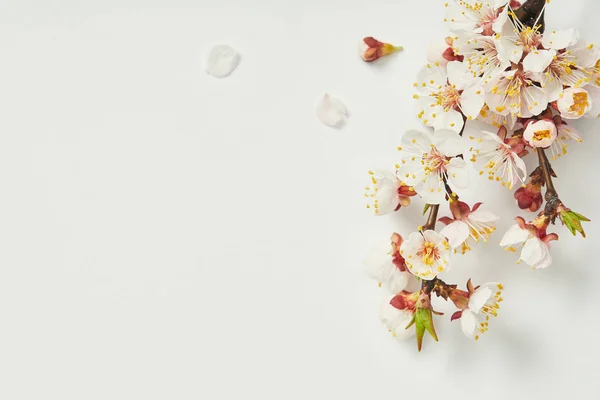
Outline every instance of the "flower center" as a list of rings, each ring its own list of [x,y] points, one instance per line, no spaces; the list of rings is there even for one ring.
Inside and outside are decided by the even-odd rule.
[[[542,35],[539,33],[537,28],[526,27],[519,32],[519,40],[524,48],[525,51],[532,51],[536,50],[539,46]]]
[[[573,96],[574,104],[570,107],[569,111],[574,112],[579,116],[582,116],[586,111],[589,105],[587,93],[585,92],[578,92],[580,93],[575,93]]]
[[[593,69],[596,74],[597,74],[596,79],[596,85],[599,86],[600,86],[600,58],[596,63]]]
[[[422,247],[417,253],[418,256],[422,258],[423,263],[428,266],[430,266],[434,264],[436,260],[438,260],[440,256],[439,251],[436,245],[432,242],[424,242]]]
[[[430,152],[423,155],[422,163],[424,164],[424,168],[426,175],[433,173],[439,174],[443,174],[446,170],[446,164],[449,162],[447,158],[440,153],[437,149],[433,148]]]
[[[437,104],[443,107],[444,111],[449,111],[452,109],[457,108],[460,97],[460,91],[456,89],[455,85],[446,85],[437,95]]]
[[[535,131],[533,135],[533,140],[538,141],[540,141],[544,139],[550,139],[551,137],[550,130],[537,130],[539,131]]]
[[[477,3],[473,10],[478,13],[479,22],[478,22],[477,26],[483,28],[482,34],[485,36],[490,36],[494,33],[493,29],[493,25],[498,16],[500,12],[500,9],[496,9],[492,7],[483,8],[483,6],[481,3]]]

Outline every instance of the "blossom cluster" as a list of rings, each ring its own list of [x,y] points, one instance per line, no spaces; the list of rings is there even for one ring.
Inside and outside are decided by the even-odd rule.
[[[582,142],[572,124],[577,118],[600,118],[600,52],[597,47],[580,39],[576,29],[546,30],[543,19],[547,1],[530,0],[522,6],[519,2],[504,0],[456,0],[445,3],[446,15],[444,21],[450,34],[428,50],[428,62],[421,70],[414,85],[417,117],[426,129],[406,131],[402,137],[398,162],[391,171],[370,171],[370,182],[365,194],[375,215],[384,215],[410,207],[412,197],[422,198],[430,217],[424,225],[405,235],[394,233],[371,252],[366,260],[367,273],[388,293],[380,318],[396,338],[405,338],[416,334],[419,350],[426,330],[436,340],[431,302],[432,293],[451,302],[458,308],[450,320],[459,320],[465,335],[477,339],[488,330],[489,317],[496,317],[502,298],[502,284],[486,283],[475,287],[469,279],[464,290],[443,281],[440,277],[477,243],[486,242],[495,230],[498,217],[480,202],[468,204],[460,200],[459,194],[482,176],[513,192],[516,203],[521,210],[540,213],[531,220],[518,216],[500,240],[500,245],[519,254],[518,260],[536,269],[551,266],[550,242],[558,239],[557,233],[548,233],[548,228],[558,219],[574,234],[586,235],[580,223],[589,219],[565,207],[553,183],[555,175],[546,152],[554,159],[566,154],[569,142]],[[372,62],[392,47],[369,37],[373,46],[364,60]],[[540,166],[529,172],[523,158],[535,154]],[[447,205],[449,216],[438,217],[442,205]],[[410,293],[411,282],[420,282],[420,289]],[[443,229],[436,229],[437,222],[443,224]]]

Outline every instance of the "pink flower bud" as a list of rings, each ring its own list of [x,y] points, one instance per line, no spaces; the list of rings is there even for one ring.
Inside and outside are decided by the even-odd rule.
[[[382,57],[404,49],[400,46],[395,46],[387,43],[381,42],[372,37],[366,37],[360,42],[359,53],[364,62],[371,62],[376,60]]]

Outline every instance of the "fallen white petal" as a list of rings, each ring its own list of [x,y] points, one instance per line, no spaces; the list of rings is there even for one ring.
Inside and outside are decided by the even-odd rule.
[[[228,77],[238,66],[240,59],[240,55],[231,47],[227,45],[216,45],[209,52],[205,62],[205,68],[207,73],[218,78]]]
[[[348,112],[344,104],[340,100],[329,95],[325,94],[319,102],[316,109],[317,116],[322,123],[330,127],[339,128],[344,124],[348,116]]]

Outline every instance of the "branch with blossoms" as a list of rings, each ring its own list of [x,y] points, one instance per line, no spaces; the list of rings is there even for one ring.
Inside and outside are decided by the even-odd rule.
[[[557,177],[550,161],[566,154],[568,143],[582,141],[571,122],[582,117],[600,117],[600,54],[595,46],[581,41],[575,29],[545,31],[544,15],[548,1],[530,0],[521,5],[518,1],[498,0],[457,0],[446,3],[445,23],[451,35],[429,48],[427,65],[419,72],[415,85],[416,112],[421,123],[431,131],[409,130],[402,136],[399,161],[393,171],[370,171],[370,182],[365,194],[375,215],[406,211],[415,195],[422,198],[426,204],[423,214],[428,214],[426,221],[405,237],[396,232],[369,253],[365,263],[368,274],[388,293],[381,312],[381,319],[393,336],[399,339],[415,336],[420,351],[426,331],[437,342],[433,316],[442,315],[432,308],[432,295],[451,301],[457,309],[450,317],[451,321],[458,320],[465,335],[476,340],[488,330],[490,317],[497,317],[504,287],[499,282],[474,285],[470,279],[462,289],[441,279],[475,244],[486,242],[495,230],[498,217],[480,202],[468,204],[460,200],[459,194],[473,182],[470,163],[483,176],[514,192],[516,203],[521,210],[538,213],[535,218],[515,217],[516,223],[502,237],[500,245],[513,252],[521,252],[518,260],[536,269],[548,267],[552,262],[549,243],[558,239],[558,234],[547,232],[559,220],[571,233],[586,236],[581,223],[590,220],[567,207],[560,197],[554,181]],[[366,37],[363,60],[372,62],[398,48]],[[536,155],[538,165],[529,175],[523,158]],[[420,289],[413,292],[407,290],[413,281],[420,281]],[[490,128],[479,130],[473,121],[485,122]],[[439,222],[444,227],[436,230]]]

